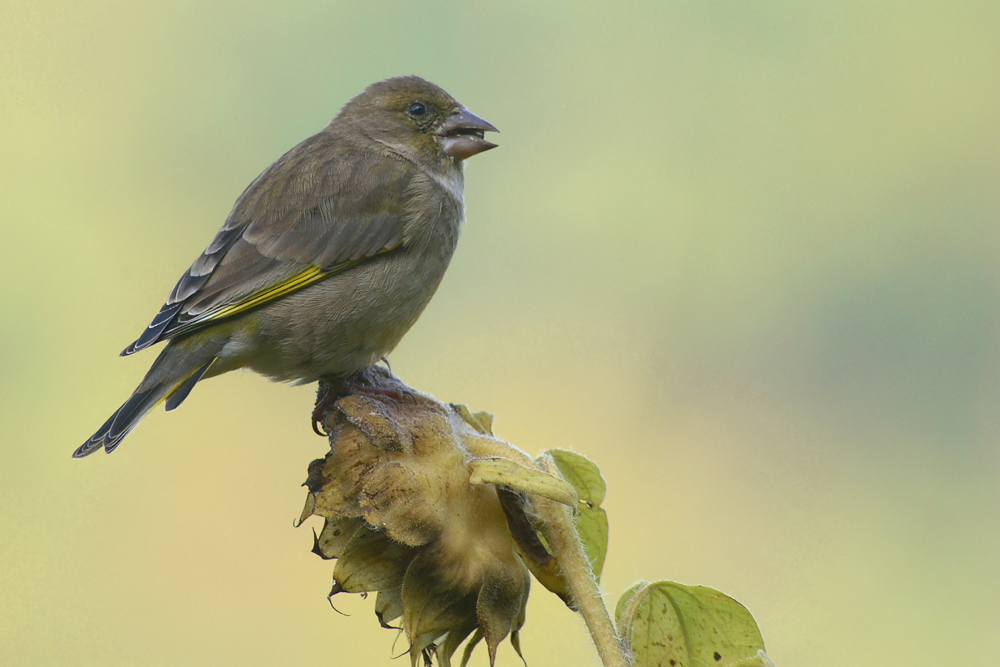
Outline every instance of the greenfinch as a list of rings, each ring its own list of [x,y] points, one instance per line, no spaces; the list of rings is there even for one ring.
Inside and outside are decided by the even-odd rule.
[[[244,367],[277,381],[307,383],[328,378],[345,378],[368,369],[393,350],[424,309],[440,283],[456,247],[464,221],[463,160],[497,146],[483,138],[496,127],[469,112],[442,88],[413,75],[376,82],[348,103],[324,129],[287,152],[249,185],[210,244],[178,281],[147,329],[121,353],[124,357],[166,340],[166,345],[130,398],[72,455],[78,459],[102,448],[109,454],[151,409],[163,401],[168,411],[179,407],[198,381]]]

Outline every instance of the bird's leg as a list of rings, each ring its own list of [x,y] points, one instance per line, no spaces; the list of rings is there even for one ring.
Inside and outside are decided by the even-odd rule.
[[[389,372],[376,367],[345,377],[325,377],[320,380],[317,395],[317,402],[312,415],[312,426],[315,433],[322,436],[329,435],[322,426],[327,410],[339,399],[352,394],[399,403],[407,400],[416,403],[418,398],[408,387],[400,382]]]
[[[325,437],[329,435],[322,426],[326,413],[330,406],[340,398],[351,393],[343,378],[325,378],[320,380],[317,395],[317,401],[311,417],[312,427],[316,434]]]

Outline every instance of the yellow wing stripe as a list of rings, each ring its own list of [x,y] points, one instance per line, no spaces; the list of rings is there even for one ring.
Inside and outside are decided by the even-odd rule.
[[[209,321],[226,317],[240,313],[283,295],[299,289],[319,280],[331,274],[311,265],[304,270],[274,285],[253,294],[241,301],[206,313],[204,319],[199,318],[199,321]]]
[[[199,329],[211,322],[241,313],[284,295],[302,288],[325,278],[353,267],[371,258],[363,257],[355,260],[344,262],[326,270],[314,266],[310,266],[282,281],[255,293],[238,302],[208,311],[184,323],[171,333],[170,338],[194,329]],[[376,255],[391,251],[403,244],[401,240],[394,245],[379,250]]]

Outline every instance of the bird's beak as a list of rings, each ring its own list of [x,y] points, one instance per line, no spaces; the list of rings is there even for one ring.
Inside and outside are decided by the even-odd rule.
[[[452,112],[441,126],[439,132],[442,149],[445,154],[457,160],[464,160],[477,154],[496,147],[497,145],[485,140],[483,135],[487,131],[499,132],[494,126],[465,109],[461,108]]]

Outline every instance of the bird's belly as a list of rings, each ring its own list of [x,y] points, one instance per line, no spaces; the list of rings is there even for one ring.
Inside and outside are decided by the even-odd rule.
[[[343,376],[368,368],[393,349],[417,319],[433,295],[446,269],[449,257],[422,257],[402,253],[374,258],[356,267],[281,298],[255,313],[256,334],[232,340],[230,354],[240,364],[278,381],[311,382],[325,376]]]

